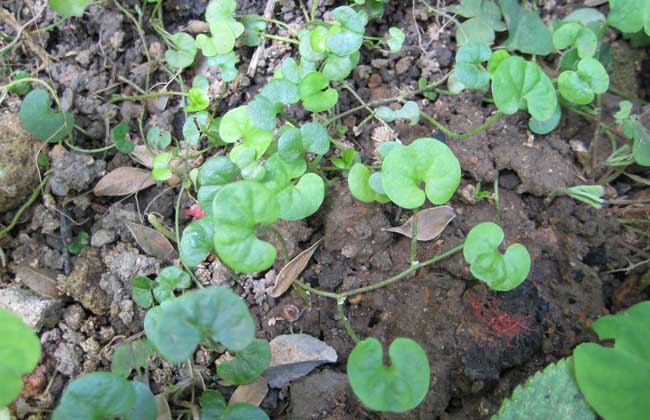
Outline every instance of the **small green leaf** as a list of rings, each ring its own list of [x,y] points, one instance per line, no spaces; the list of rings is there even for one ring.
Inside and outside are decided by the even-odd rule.
[[[238,181],[225,186],[216,195],[213,203],[214,239],[214,247],[221,260],[227,265],[236,271],[249,273],[262,271],[268,269],[275,262],[276,253],[275,248],[270,244],[261,240],[256,237],[256,229],[258,225],[264,226],[269,225],[278,220],[280,210],[277,200],[271,190],[256,182],[250,181]]]
[[[636,125],[634,132],[633,154],[635,162],[643,166],[650,166],[650,134],[646,128],[639,122],[637,120]]]
[[[523,53],[545,56],[553,52],[553,46],[552,35],[550,31],[536,12],[525,9],[517,0],[499,0],[499,4],[501,8],[507,27],[509,36],[505,43],[508,48],[513,50],[517,50]]]
[[[145,339],[138,340],[121,344],[116,348],[112,356],[111,365],[111,371],[116,374],[122,377],[127,378],[133,370],[139,371],[147,367],[148,357],[155,355],[155,350],[152,344]]]
[[[171,41],[175,48],[176,49],[168,49],[165,53],[165,58],[170,66],[176,69],[183,69],[192,65],[194,61],[197,51],[194,38],[190,35],[183,32],[179,32],[171,36]]]
[[[217,375],[233,385],[239,385],[251,383],[268,367],[271,359],[271,352],[268,340],[256,339],[244,349],[236,353],[234,359],[222,362],[217,368]]]
[[[489,23],[479,17],[474,17],[462,23],[457,30],[455,35],[456,37],[457,44],[462,46],[468,43],[478,43],[488,45],[493,45],[495,38],[494,30]]]
[[[138,306],[145,309],[151,307],[153,304],[153,298],[151,290],[153,287],[153,282],[149,278],[142,276],[137,276],[132,279],[132,292],[131,294],[134,301]]]
[[[452,196],[460,183],[461,171],[459,162],[449,147],[443,143],[433,138],[422,138],[415,140],[407,146],[396,148],[385,159],[382,166],[382,183],[387,196],[396,204],[401,207],[410,209],[422,206],[425,201],[425,195],[434,204],[440,205],[446,203]],[[420,190],[420,185],[423,181],[425,185],[425,191]]]
[[[366,24],[358,12],[351,7],[347,6],[341,6],[334,9],[333,13],[336,20],[340,23],[342,27],[348,30],[358,33],[363,34],[365,30],[365,24]]]
[[[561,106],[560,108],[559,103],[554,114],[549,119],[542,121],[537,120],[532,117],[530,118],[528,126],[531,131],[537,134],[544,135],[549,133],[555,129],[558,125],[561,119],[562,115]]]
[[[186,265],[191,268],[195,267],[206,258],[209,253],[213,251],[212,235],[214,231],[211,218],[209,217],[204,217],[190,223],[184,230],[181,238],[180,249],[180,257],[182,262]]]
[[[92,3],[93,0],[48,0],[49,6],[56,12],[66,17],[73,17],[71,16],[81,17],[83,14],[87,6]]]
[[[328,56],[324,66],[322,74],[327,80],[334,81],[338,81],[346,79],[352,71],[355,65],[350,56],[339,57],[339,56],[332,54]]]
[[[392,53],[397,53],[400,51],[405,40],[405,35],[401,29],[396,27],[390,27],[388,31],[388,36],[386,41]]]
[[[146,140],[147,144],[151,147],[159,150],[163,150],[171,144],[171,133],[165,130],[163,130],[159,127],[155,126],[150,128],[147,132],[146,136]]]
[[[559,71],[572,70],[576,70],[578,63],[580,59],[577,48],[572,48],[564,53],[560,58],[559,65]]]
[[[511,56],[506,50],[500,49],[502,50],[497,50],[493,52],[488,61],[487,66],[488,74],[493,75],[501,63],[505,60]]]
[[[239,61],[239,57],[232,51],[226,54],[218,54],[212,57],[208,57],[207,64],[212,67],[217,67],[221,69],[221,77],[224,82],[230,82],[236,79],[238,72],[236,65]]]
[[[329,109],[335,106],[338,100],[338,92],[329,86],[329,81],[324,77],[322,73],[314,71],[308,74],[301,80],[299,87],[299,93],[305,109],[312,112],[321,112]]]
[[[249,147],[253,147],[256,151],[257,158],[261,157],[270,145],[273,137],[272,131],[259,129],[250,120],[248,106],[240,106],[240,107],[232,109],[225,114],[221,120],[219,128],[219,134],[223,141],[227,143],[233,143],[243,139],[243,141],[240,146]],[[235,155],[239,152],[234,152]],[[231,158],[233,156],[231,151]]]
[[[255,324],[246,304],[242,299],[227,288],[215,286],[187,292],[177,298],[169,300],[149,310],[145,317],[144,326],[147,337],[166,360],[175,364],[184,363],[194,352],[201,342],[206,342],[212,346],[220,343],[231,351],[237,352],[247,347],[255,338]]]
[[[534,63],[513,55],[501,62],[494,74],[492,80],[492,91],[495,103],[498,109],[508,115],[514,114],[519,110],[527,109],[531,116],[540,122],[552,118],[557,106],[557,96],[552,82],[548,76]]]
[[[169,166],[173,155],[170,153],[160,153],[153,158],[152,163],[152,178],[157,181],[165,181],[171,178],[173,174],[172,170]]]
[[[560,359],[556,364],[549,365],[542,371],[536,373],[527,380],[525,384],[517,386],[509,399],[504,400],[498,412],[491,420],[518,420],[524,418],[535,420],[549,419],[582,420],[593,420],[595,415],[584,399],[576,383],[571,359]]]
[[[120,123],[111,129],[111,134],[116,146],[116,148],[120,153],[127,154],[131,153],[134,149],[134,144],[127,136],[129,132],[129,126],[125,123]]]
[[[226,408],[223,412],[219,420],[270,420],[267,414],[259,408],[250,404],[244,403],[234,403]]]
[[[605,347],[594,343],[585,343],[578,346],[574,351],[575,369],[577,382],[588,403],[603,418],[615,420],[632,420],[645,418],[650,411],[650,401],[647,397],[647,391],[650,387],[650,335],[647,330],[650,323],[650,302],[644,301],[616,314],[601,317],[592,326],[600,340],[615,340],[614,345]]]
[[[297,103],[300,99],[297,84],[292,82],[287,79],[275,79],[267,83],[262,90],[261,94],[273,103],[280,103],[283,105],[289,105]]]
[[[43,89],[34,89],[24,97],[20,107],[19,116],[21,122],[24,128],[32,134],[36,139],[53,143],[59,142],[71,134],[74,127],[74,120],[73,115],[67,112],[58,112],[50,110],[50,99],[47,91]]]
[[[558,79],[558,85],[560,93],[565,99],[580,105],[585,105],[591,103],[594,99],[596,94],[601,94],[606,92],[609,86],[609,77],[606,70],[599,61],[593,58],[583,58],[578,62],[577,71],[565,71],[561,73]]]
[[[320,124],[312,122],[307,122],[301,126],[300,130],[302,141],[302,147],[305,152],[309,153],[313,153],[317,155],[324,155],[330,150],[330,139],[326,129]]]
[[[351,169],[348,175],[348,186],[352,195],[360,201],[367,203],[378,202],[385,203],[391,200],[388,197],[373,190],[370,185],[370,177],[373,175],[367,167],[361,163],[356,163]]]
[[[196,123],[197,115],[188,115],[183,125],[182,131],[183,137],[188,144],[193,145],[197,145],[201,137],[201,133]]]
[[[633,103],[629,101],[626,100],[624,101],[619,102],[619,111],[618,111],[614,114],[614,118],[617,120],[624,120],[629,118],[633,107]]]
[[[563,25],[556,30],[553,35],[553,43],[556,49],[566,49],[572,46],[576,47],[579,58],[593,57],[596,52],[598,45],[598,41],[594,32],[578,23],[572,22]]]
[[[528,275],[531,265],[530,257],[525,247],[518,243],[513,244],[508,247],[504,255],[499,252],[499,248],[504,238],[503,230],[497,224],[490,222],[484,222],[473,227],[466,237],[463,251],[465,259],[470,266],[470,270],[474,277],[486,283],[491,289],[499,291],[506,291],[514,289],[522,283]]]
[[[405,412],[418,406],[428,392],[430,380],[430,370],[427,355],[418,343],[410,339],[404,338],[396,338],[391,344],[388,351],[391,366],[384,365],[384,357],[381,343],[376,339],[371,337],[357,343],[349,356],[347,364],[347,371],[351,387],[358,398],[369,408],[376,411],[393,412]]]
[[[206,21],[210,26],[211,33],[215,36],[219,36],[222,31],[215,29],[213,31],[213,25],[216,23],[226,24],[236,39],[244,32],[244,25],[236,21],[233,16],[236,9],[236,0],[214,0],[209,2],[205,14]]]
[[[208,108],[209,104],[209,98],[207,94],[209,87],[209,81],[203,76],[199,75],[194,78],[192,88],[188,91],[187,102],[184,109],[187,112],[195,112],[202,111]]]
[[[490,79],[490,75],[484,68],[481,63],[488,61],[491,55],[491,51],[488,45],[476,43],[467,43],[459,48],[456,54],[456,62],[455,73],[458,80],[465,86],[471,89],[487,89]]]
[[[32,89],[32,88],[29,82],[25,81],[26,82],[21,82],[16,84],[12,86],[8,89],[9,92],[14,93],[20,96],[24,96],[28,94]],[[12,78],[16,81],[27,78],[29,78],[32,76],[27,71],[21,70],[17,70],[12,74]]]
[[[244,25],[243,41],[244,45],[251,47],[258,46],[261,42],[261,35],[266,28],[266,22],[262,16],[254,15],[245,15],[240,18],[241,23]]]
[[[280,204],[280,218],[289,221],[301,220],[315,213],[320,207],[323,201],[325,193],[325,184],[321,177],[313,173],[307,173],[301,177],[296,185],[290,185],[278,193],[277,200]]]
[[[307,60],[311,62],[317,62],[325,58],[326,54],[323,52],[318,52],[313,49],[311,41],[313,31],[308,30],[303,28],[299,30],[298,34],[299,42],[299,52],[302,59]]]
[[[220,420],[222,415],[226,408],[226,401],[222,394],[215,390],[209,390],[204,391],[201,397],[201,403],[200,420]]]
[[[23,386],[22,377],[34,370],[41,356],[40,342],[38,336],[13,312],[0,308],[0,335],[2,339],[2,346],[0,346],[0,407],[8,406],[19,396]]]
[[[608,17],[608,23],[612,26],[625,33],[634,33],[643,29],[647,35],[650,35],[650,4],[645,0],[609,0],[610,10]]]
[[[156,285],[153,290],[153,294],[156,300],[160,303],[175,297],[174,291],[188,288],[190,285],[190,276],[182,269],[176,266],[171,266],[163,269],[155,279]]]

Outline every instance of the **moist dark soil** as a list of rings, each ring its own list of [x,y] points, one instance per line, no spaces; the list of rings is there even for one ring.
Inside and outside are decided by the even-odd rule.
[[[498,218],[509,243],[520,242],[528,248],[533,262],[528,280],[511,292],[495,293],[473,278],[459,253],[400,282],[350,299],[345,311],[359,337],[375,336],[388,345],[395,337],[409,337],[423,345],[431,366],[431,387],[423,404],[405,415],[379,414],[366,410],[352,394],[345,375],[345,362],[354,344],[342,326],[334,300],[312,296],[310,306],[293,290],[275,300],[266,293],[283,263],[280,259],[268,274],[238,276],[232,273],[213,256],[195,270],[203,283],[229,286],[247,300],[258,324],[259,336],[270,340],[278,335],[299,332],[317,337],[337,350],[338,363],[320,368],[283,389],[271,389],[260,406],[274,419],[480,419],[490,417],[518,384],[546,365],[569,354],[578,343],[595,338],[589,327],[594,319],[648,298],[639,280],[645,268],[647,240],[622,226],[618,219],[646,214],[647,193],[627,178],[618,178],[607,186],[608,207],[598,210],[564,196],[547,203],[544,199],[559,188],[596,182],[604,171],[583,159],[592,141],[602,160],[612,151],[606,138],[594,137],[594,127],[577,115],[565,115],[559,129],[544,137],[530,134],[524,113],[500,119],[485,132],[465,140],[446,140],[459,159],[464,173],[459,193],[450,203],[457,215],[438,239],[419,243],[417,257],[421,261],[460,244],[473,225]],[[93,196],[93,186],[106,172],[122,166],[139,166],[130,157],[111,151],[85,156],[56,146],[38,144],[52,161],[53,175],[43,195],[22,217],[9,236],[0,239],[7,263],[0,265],[0,303],[29,316],[41,339],[44,356],[36,371],[27,378],[24,393],[12,409],[18,418],[46,419],[69,381],[86,372],[110,369],[111,353],[117,344],[142,335],[144,313],[130,298],[130,281],[136,275],[154,276],[171,262],[143,249],[135,240],[126,222],[147,224],[146,215],[155,214],[168,226],[173,226],[178,185],[161,183],[132,196],[117,199]],[[131,20],[114,2],[89,6],[83,17],[63,21],[46,7],[34,22],[45,31],[29,33],[32,44],[23,42],[3,59],[3,75],[20,68],[51,82],[83,131],[77,138],[78,147],[95,148],[108,144],[108,128],[125,121],[138,134],[140,117],[144,127],[161,126],[180,138],[184,115],[178,98],[109,104],[112,94],[133,95],[145,87],[149,68],[151,85],[161,90],[171,77],[161,67],[165,46],[144,16],[142,39]],[[376,283],[409,267],[410,239],[383,230],[405,222],[411,214],[393,205],[364,204],[352,198],[343,177],[332,177],[322,209],[306,221],[278,225],[293,257],[321,237],[324,242],[303,274],[304,282],[327,291],[343,291]],[[363,100],[386,98],[416,88],[419,77],[437,81],[452,69],[455,47],[452,24],[429,14],[419,2],[391,1],[381,19],[368,24],[368,35],[382,36],[391,25],[401,27],[408,36],[401,53],[363,49],[360,63],[348,82]],[[255,49],[239,47],[241,77],[229,85],[219,107],[219,114],[248,101],[269,80],[275,67],[287,56],[297,57],[297,48],[269,39],[253,77],[245,76]],[[423,121],[414,126],[396,122],[392,132],[377,122],[366,123],[359,132],[352,129],[368,115],[363,110],[341,121],[349,130],[338,141],[355,146],[367,163],[376,158],[378,144],[394,136],[406,143],[421,137],[445,138]],[[460,133],[479,125],[496,110],[478,91],[430,100],[417,97],[420,108]],[[643,97],[648,93],[647,50],[634,50],[612,33],[616,88]],[[171,34],[186,27],[191,20],[202,20],[206,0],[170,0],[164,2],[165,27]],[[155,395],[188,378],[187,370],[156,358],[150,363],[148,378]],[[218,384],[214,366],[221,353],[202,349],[195,354],[195,374],[227,396],[233,391]],[[297,28],[306,21],[300,2],[279,0],[273,16]],[[3,2],[18,22],[27,22],[45,6],[41,0]],[[542,12],[546,18],[562,17],[581,5],[580,1],[546,1]],[[499,178],[499,206],[492,200],[473,200],[471,192],[478,182],[490,192]],[[91,234],[91,247],[71,256],[66,245],[83,231]],[[263,14],[266,1],[239,1],[238,12]],[[1,105],[3,115],[16,114],[21,99],[10,94]],[[346,89],[340,92],[339,111],[360,105]],[[606,116],[616,111],[619,98],[605,94],[602,102]],[[168,397],[173,410],[181,409],[179,402],[190,398],[188,392]],[[339,4],[328,0],[318,6],[321,17]],[[0,214],[0,224],[8,224],[16,212],[15,207]],[[217,74],[207,73],[215,93],[223,86]],[[23,160],[15,170],[33,172],[33,160]],[[291,108],[290,113],[301,122],[307,120],[304,111]],[[121,3],[138,20],[133,1]],[[189,208],[194,200],[184,195],[180,207]],[[38,176],[26,183],[28,192],[38,184]],[[0,24],[3,34],[16,34],[7,24]],[[36,46],[49,56],[45,63],[38,57]],[[186,83],[194,75],[191,69],[182,75]],[[190,218],[181,212],[181,228]],[[167,89],[179,90],[176,80]]]

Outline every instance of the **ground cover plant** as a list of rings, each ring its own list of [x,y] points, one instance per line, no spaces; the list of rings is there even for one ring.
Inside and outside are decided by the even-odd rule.
[[[203,7],[177,2],[178,19],[162,0],[140,2],[47,1],[56,22],[22,36],[23,28],[3,14],[3,21],[17,34],[2,50],[6,80],[0,92],[17,113],[18,128],[35,142],[19,158],[36,168],[26,194],[14,193],[15,178],[0,189],[19,198],[1,222],[0,247],[11,249],[16,280],[35,292],[28,304],[52,305],[63,326],[39,337],[30,329],[52,328],[45,318],[26,326],[17,315],[0,308],[7,344],[1,344],[0,415],[57,419],[263,419],[284,416],[280,393],[266,390],[291,386],[292,418],[307,418],[295,380],[322,363],[339,361],[345,379],[326,401],[348,394],[337,414],[363,418],[409,412],[428,418],[448,412],[494,418],[549,418],[549,398],[556,418],[637,419],[649,410],[638,397],[648,386],[648,312],[647,295],[647,246],[611,243],[611,232],[626,226],[626,234],[647,237],[647,210],[642,189],[634,199],[614,197],[633,190],[622,178],[644,187],[650,150],[644,97],[614,88],[614,41],[642,45],[650,39],[650,28],[644,2],[612,1],[598,8],[568,8],[546,20],[541,2],[470,0],[434,5],[425,0],[406,7],[382,0],[360,0],[329,6],[314,0],[295,7],[296,22],[275,19],[272,0],[264,11],[235,0],[212,0]],[[54,33],[69,42],[58,26],[78,23],[95,14],[106,14],[99,32],[116,52],[126,33],[107,30],[115,19],[130,24],[143,62],[129,67],[135,82],[123,76],[84,97],[66,90],[64,72],[54,65],[57,83],[10,62],[16,43],[39,54],[38,35]],[[430,42],[447,32],[448,69],[435,79],[431,71],[392,93],[375,80],[414,74],[410,52],[428,53],[416,15],[431,19]],[[62,241],[59,279],[20,256],[39,247],[27,234],[10,237],[42,193],[45,198],[29,229],[41,228],[50,242]],[[333,358],[312,347],[281,347],[278,322],[294,335],[294,325],[319,312],[320,331],[306,336],[338,344]],[[507,371],[541,353],[544,339],[547,368],[527,380],[520,374],[485,408],[476,400],[494,392]],[[392,25],[389,10],[407,10],[416,32]],[[566,295],[579,307],[567,322],[553,299]],[[603,316],[591,326],[601,340],[615,340],[613,348],[596,344],[584,324],[607,310],[619,313]],[[450,110],[455,102],[475,110],[470,124],[447,124],[464,113]],[[575,117],[591,142],[563,139]],[[93,353],[84,363],[65,359],[76,346]],[[623,207],[610,228],[604,205]],[[135,213],[128,217],[121,199],[135,194]],[[103,112],[103,120],[93,122],[84,100]],[[66,380],[48,374],[50,356]],[[142,212],[138,197],[156,188]],[[514,130],[524,130],[527,141],[512,141]],[[521,372],[529,374],[541,367],[538,358]],[[11,169],[0,159],[0,179]],[[635,263],[626,255],[612,254],[627,246]],[[80,331],[100,331],[83,341]],[[337,408],[313,409],[333,416]],[[46,396],[34,408],[25,402]],[[24,293],[5,286],[1,293]],[[598,246],[589,246],[586,238],[597,238]],[[89,211],[103,214],[90,222]],[[165,205],[155,201],[171,193]],[[7,148],[6,156],[23,152]]]

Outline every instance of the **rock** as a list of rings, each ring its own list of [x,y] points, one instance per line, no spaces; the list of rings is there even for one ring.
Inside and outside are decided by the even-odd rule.
[[[368,81],[368,86],[371,90],[372,89],[376,88],[382,85],[382,79],[380,75],[376,73],[372,73]]]
[[[412,58],[410,57],[403,57],[396,62],[395,69],[396,73],[399,75],[403,74],[409,71],[412,65]]]
[[[52,164],[53,174],[49,184],[54,194],[60,196],[66,196],[70,192],[81,192],[87,189],[96,178],[104,173],[106,162],[101,160],[95,161],[91,156],[87,155],[69,152],[62,155],[54,160]]]
[[[10,113],[1,113],[0,118],[0,212],[15,208],[24,202],[38,184],[39,180],[35,161],[35,157],[38,152],[39,144],[22,126],[19,120],[18,114]]]
[[[277,388],[281,388],[285,386],[295,379],[302,377],[318,366],[325,363],[334,363],[338,360],[336,352],[332,347],[310,335],[302,334],[293,334],[289,335],[281,335],[274,338],[270,343],[272,356],[269,366],[263,375],[267,380],[270,387]]]
[[[389,63],[387,59],[372,59],[371,62],[371,66],[375,68],[380,69],[388,67],[388,63]]]
[[[54,352],[53,356],[56,362],[55,369],[62,374],[68,376],[77,376],[81,370],[81,366],[83,359],[83,351],[73,343],[64,341],[59,344]]]
[[[347,403],[351,396],[351,392],[348,382],[347,377],[344,373],[334,372],[330,370],[324,370],[307,377],[291,385],[290,391],[291,397],[291,406],[288,418],[290,420],[315,419],[341,419],[348,418],[345,413]]]
[[[0,289],[0,307],[12,311],[21,317],[25,323],[38,332],[44,327],[49,328],[57,324],[61,316],[62,302],[57,299],[49,299],[40,297],[31,291],[26,289],[16,288],[8,288],[4,289]]]
[[[111,298],[107,292],[101,288],[99,283],[101,276],[104,271],[104,265],[98,254],[97,248],[84,248],[74,261],[74,269],[70,275],[65,279],[63,287],[64,292],[76,300],[87,309],[96,314],[102,314],[107,312],[110,308]]]
[[[90,243],[92,247],[101,248],[102,246],[110,244],[116,240],[116,233],[107,229],[101,229],[92,234]]]

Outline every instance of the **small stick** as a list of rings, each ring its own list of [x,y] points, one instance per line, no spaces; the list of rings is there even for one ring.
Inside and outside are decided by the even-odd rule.
[[[251,78],[255,75],[259,60],[260,60],[263,55],[265,48],[266,41],[262,38],[260,45],[258,45],[251,59],[247,72],[247,76]],[[263,16],[267,20],[271,19],[273,15],[276,2],[276,0],[267,0]]]

